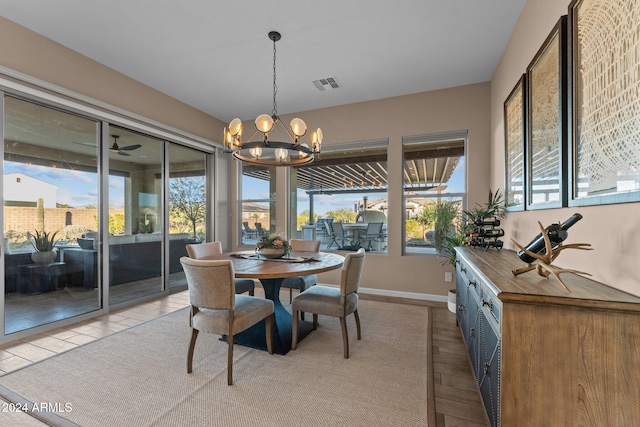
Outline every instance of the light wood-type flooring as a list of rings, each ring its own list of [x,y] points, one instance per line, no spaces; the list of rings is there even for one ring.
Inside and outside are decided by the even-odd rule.
[[[362,298],[399,303],[426,305],[432,308],[432,346],[434,374],[433,381],[433,388],[435,392],[436,427],[488,427],[486,419],[459,329],[455,322],[455,315],[449,312],[445,303],[440,303],[363,295]],[[0,346],[0,374],[19,368],[121,330],[179,309],[188,306],[188,292],[183,291],[132,307],[98,317]],[[32,426],[36,427],[46,425],[23,413],[1,413],[0,418],[0,425]],[[285,290],[282,299],[288,299],[288,290]],[[256,295],[261,295],[260,290],[256,288]]]

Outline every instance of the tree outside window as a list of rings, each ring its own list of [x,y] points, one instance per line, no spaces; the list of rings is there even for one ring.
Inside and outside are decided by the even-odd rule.
[[[195,177],[171,178],[169,185],[169,198],[170,230],[177,232],[192,232],[194,238],[199,238],[199,228],[202,235],[206,211],[206,204],[205,181],[204,176],[199,176]]]

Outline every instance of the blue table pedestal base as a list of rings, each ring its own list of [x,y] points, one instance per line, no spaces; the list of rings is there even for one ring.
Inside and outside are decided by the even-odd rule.
[[[265,297],[274,302],[274,307],[275,321],[273,327],[273,347],[274,353],[281,354],[287,354],[291,348],[292,334],[292,315],[282,304],[279,298],[280,289],[283,279],[279,278],[277,279],[260,279],[265,292]],[[262,350],[267,351],[266,338],[266,320],[263,320],[246,330],[234,336],[234,343],[245,346]],[[299,320],[298,325],[298,342],[302,340],[312,329],[312,322]]]

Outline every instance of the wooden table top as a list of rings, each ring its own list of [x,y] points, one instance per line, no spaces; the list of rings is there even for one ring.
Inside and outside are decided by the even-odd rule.
[[[311,252],[297,251],[290,254],[291,258],[303,257],[308,258],[313,258],[314,261],[296,262],[285,262],[281,260],[255,259],[241,258],[238,254],[250,255],[253,252],[232,252],[219,255],[206,257],[201,259],[221,260],[228,259],[233,261],[236,278],[247,278],[270,279],[290,277],[311,274],[316,274],[340,268],[344,261],[344,257],[338,254],[319,252]]]
[[[538,303],[548,303],[622,310],[640,312],[640,297],[633,295],[582,276],[571,273],[562,274],[561,277],[571,292],[567,292],[553,277],[547,278],[541,276],[534,270],[515,277],[512,273],[513,269],[528,265],[517,257],[516,252],[506,249],[499,251],[492,249],[485,250],[467,247],[455,249],[460,256],[473,264],[474,271],[483,276],[485,280],[502,301]],[[561,257],[557,263],[561,265]]]

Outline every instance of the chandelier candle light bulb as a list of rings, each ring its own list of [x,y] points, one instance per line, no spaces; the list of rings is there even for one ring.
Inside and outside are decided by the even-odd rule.
[[[256,128],[261,132],[266,135],[272,129],[274,125],[274,121],[271,116],[270,116],[266,114],[261,114],[256,118],[255,123]]]
[[[251,155],[255,158],[258,159],[259,159],[262,154],[262,149],[259,147],[254,147],[249,150]]]

